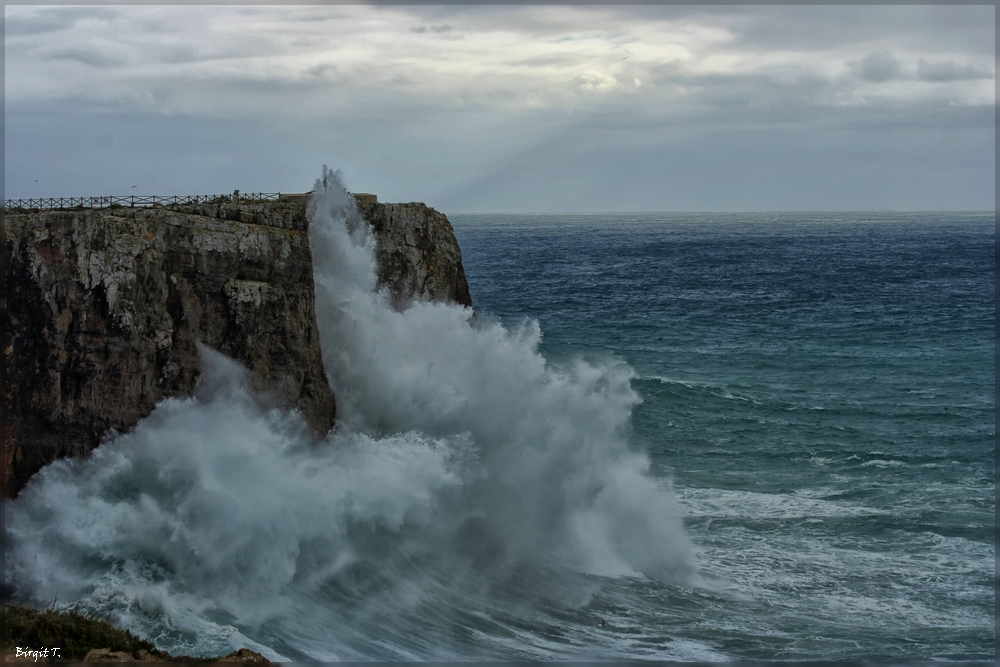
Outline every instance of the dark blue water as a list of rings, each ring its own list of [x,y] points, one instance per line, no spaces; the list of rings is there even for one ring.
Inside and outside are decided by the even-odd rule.
[[[697,611],[664,610],[663,635],[704,643],[734,658],[991,659],[995,654],[995,224],[993,213],[452,215],[477,311],[510,324],[527,317],[541,322],[547,359],[619,357],[633,366],[643,403],[633,412],[633,443],[651,453],[656,473],[673,480],[704,575],[724,582],[738,599],[696,603]]]

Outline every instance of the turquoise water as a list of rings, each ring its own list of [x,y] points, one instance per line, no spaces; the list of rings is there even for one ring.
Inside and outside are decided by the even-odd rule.
[[[654,473],[673,480],[702,574],[721,583],[731,600],[682,595],[680,600],[650,602],[644,612],[607,601],[623,624],[655,624],[666,638],[700,640],[734,659],[930,659],[991,659],[995,654],[995,223],[993,213],[834,214],[452,215],[477,310],[511,322],[527,317],[540,321],[547,358],[618,356],[637,371],[633,384],[644,401],[633,411],[633,444],[650,452]]]

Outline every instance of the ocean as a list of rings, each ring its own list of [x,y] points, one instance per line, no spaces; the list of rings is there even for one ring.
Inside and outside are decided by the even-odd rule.
[[[219,655],[244,646],[285,661],[762,660],[995,660],[995,221],[993,213],[889,213],[452,215],[476,312],[447,304],[417,304],[396,313],[376,287],[372,241],[335,184],[314,201],[312,238],[323,359],[338,397],[339,427],[318,447],[307,442],[301,416],[261,406],[248,388],[245,370],[220,354],[203,350],[206,389],[191,399],[166,401],[133,431],[105,443],[86,461],[60,461],[43,470],[14,502],[6,502],[6,574],[24,601],[77,607],[110,619],[173,653]]]
[[[721,586],[719,598],[691,591],[673,604],[640,604],[639,588],[613,606],[616,628],[656,630],[661,641],[704,643],[729,660],[995,659],[995,216],[991,213],[795,213],[519,215],[453,216],[477,308],[509,320],[536,318],[544,334],[541,350],[549,359],[616,357],[635,369],[634,387],[643,399],[632,411],[633,445],[650,454],[652,474],[672,481],[702,576]]]

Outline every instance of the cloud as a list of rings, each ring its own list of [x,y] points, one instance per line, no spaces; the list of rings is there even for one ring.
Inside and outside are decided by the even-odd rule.
[[[5,34],[6,38],[33,35],[39,35],[66,30],[84,23],[110,19],[118,14],[112,9],[103,7],[61,7],[37,8],[33,12],[24,14],[10,13],[5,6],[5,17],[4,22]]]
[[[8,11],[10,24],[22,31],[7,40],[7,102],[80,97],[102,104],[150,104],[165,113],[324,115],[331,104],[361,107],[395,95],[395,105],[426,104],[509,113],[541,108],[580,110],[621,96],[674,113],[696,103],[722,108],[865,104],[875,99],[924,99],[929,93],[911,86],[859,92],[841,74],[852,74],[856,87],[910,80],[956,83],[947,93],[949,104],[983,103],[983,65],[966,53],[941,54],[936,41],[928,40],[920,50],[905,50],[907,61],[881,45],[861,52],[850,8],[726,8],[543,6],[538,7],[330,6],[326,7],[102,7],[99,21],[86,19],[93,14],[21,7]],[[822,49],[801,39],[762,43],[768,33],[768,16],[796,35],[809,27]],[[24,27],[35,25],[62,25],[58,42]],[[908,8],[881,8],[907,19],[903,24],[919,24]],[[96,70],[69,70],[52,59],[77,61]],[[284,97],[260,95],[267,91],[283,91]],[[97,71],[114,67],[113,78]]]
[[[613,76],[604,72],[593,70],[589,70],[575,77],[574,81],[581,89],[589,91],[606,91],[615,88],[618,84],[617,79]]]
[[[870,83],[882,83],[902,78],[903,70],[901,63],[890,52],[882,51],[872,53],[857,61],[852,61],[847,64],[854,74],[863,80]]]
[[[994,78],[996,73],[987,67],[971,64],[961,64],[952,59],[940,61],[929,61],[923,58],[919,58],[915,67],[905,67],[901,61],[888,51],[883,50],[869,54],[862,59],[847,62],[848,67],[855,76],[868,83],[884,83],[893,81],[914,80],[936,83],[958,81],[968,81]]]
[[[181,151],[182,127],[252,127],[263,145],[321,163],[344,155],[342,166],[386,189],[397,182],[404,197],[430,196],[446,182],[471,182],[505,164],[519,164],[516,155],[536,157],[539,146],[559,153],[543,171],[583,158],[568,148],[597,135],[627,163],[628,150],[636,151],[636,168],[654,159],[643,146],[684,146],[694,155],[697,142],[709,136],[739,136],[741,132],[837,133],[844,145],[865,146],[874,134],[906,127],[943,133],[964,132],[957,120],[970,108],[991,117],[995,103],[993,8],[917,6],[556,6],[394,5],[7,7],[5,11],[5,98],[8,137],[16,137],[25,123],[55,110],[66,115],[67,126],[106,131],[94,118],[141,117],[152,135],[162,130]],[[14,174],[21,145],[8,142],[8,174]],[[51,146],[52,160],[87,145],[84,129],[77,148]],[[575,169],[581,188],[596,187],[587,170]]]
[[[910,5],[816,5],[765,5],[749,7],[717,6],[683,8],[688,16],[727,28],[734,36],[733,45],[748,50],[815,52],[833,52],[852,48],[867,52],[880,48],[896,53],[915,51],[963,52],[993,59],[995,51],[995,9],[990,6]]]
[[[933,62],[919,59],[916,74],[919,80],[933,82],[943,82],[994,78],[996,73],[984,67],[979,67],[969,64],[961,65],[952,60]]]
[[[413,26],[409,29],[413,32],[421,34],[429,32],[437,34],[446,33],[453,30],[452,26],[445,24],[435,25],[432,26],[422,25]]]
[[[42,57],[46,59],[55,60],[72,60],[91,67],[102,68],[120,67],[129,63],[126,58],[103,52],[97,49],[73,48],[52,51],[45,53]]]

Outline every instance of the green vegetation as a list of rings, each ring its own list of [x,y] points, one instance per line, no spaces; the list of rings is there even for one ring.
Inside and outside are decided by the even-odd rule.
[[[19,646],[23,652],[59,648],[58,654],[48,657],[49,662],[80,662],[93,649],[108,649],[110,653],[126,653],[143,662],[154,661],[197,663],[231,662],[268,662],[262,655],[245,648],[237,650],[222,658],[196,658],[188,656],[172,656],[167,652],[156,649],[152,643],[138,638],[127,631],[116,628],[106,622],[87,617],[75,610],[59,610],[49,609],[42,611],[15,605],[5,605],[1,621],[4,628],[4,655],[15,656]]]
[[[58,659],[81,661],[91,649],[102,648],[131,653],[144,649],[154,655],[159,653],[152,643],[138,638],[127,631],[118,629],[105,622],[89,618],[76,611],[36,610],[20,606],[5,606],[3,615],[4,637],[4,654],[14,653],[17,646],[28,651],[59,647]]]

